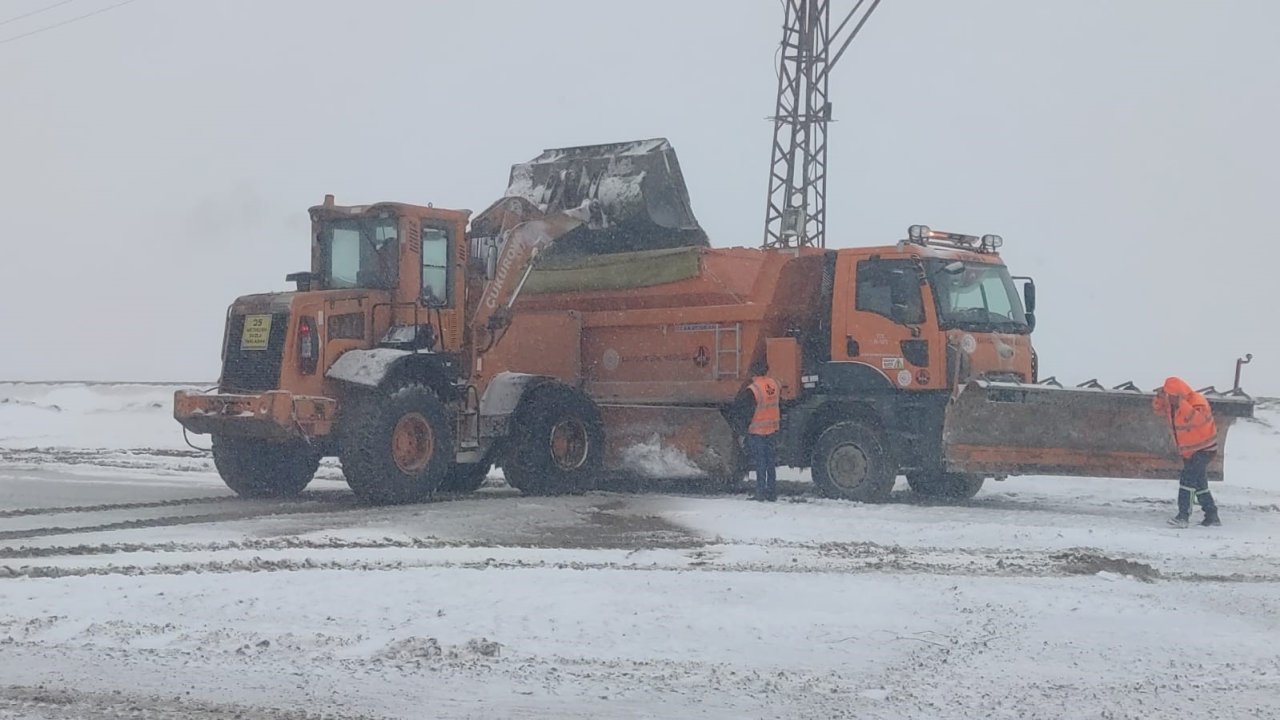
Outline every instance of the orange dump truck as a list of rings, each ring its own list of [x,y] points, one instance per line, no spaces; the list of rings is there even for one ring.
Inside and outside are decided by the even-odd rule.
[[[778,458],[783,465],[811,469],[814,481],[827,495],[867,501],[884,500],[900,473],[918,493],[971,497],[988,477],[1035,474],[1111,477],[1176,477],[1180,468],[1166,428],[1150,409],[1151,395],[1131,386],[1064,388],[1041,380],[1032,340],[1036,287],[1025,277],[1021,293],[997,252],[1003,239],[938,232],[915,225],[904,239],[892,245],[834,250],[678,249],[543,261],[532,274],[516,307],[520,317],[496,357],[511,369],[565,378],[601,406],[611,447],[650,440],[678,447],[711,476],[732,477],[741,472],[725,410],[746,382],[751,359],[764,356],[784,398]],[[1252,415],[1248,396],[1210,393],[1222,438],[1236,417]],[[1222,478],[1221,453],[1211,473]]]

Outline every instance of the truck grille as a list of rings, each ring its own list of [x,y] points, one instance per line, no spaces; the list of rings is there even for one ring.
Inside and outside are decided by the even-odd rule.
[[[288,313],[273,313],[266,349],[242,349],[242,338],[245,322],[245,315],[234,315],[230,318],[227,336],[227,342],[220,385],[220,392],[234,393],[259,392],[278,389],[280,380],[281,366],[289,318]]]

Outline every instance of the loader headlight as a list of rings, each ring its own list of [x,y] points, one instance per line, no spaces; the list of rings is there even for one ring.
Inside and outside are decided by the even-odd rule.
[[[908,232],[908,236],[911,241],[916,242],[923,242],[925,238],[929,237],[932,231],[927,225],[910,225]]]
[[[992,234],[982,235],[981,242],[981,246],[986,249],[993,250],[1002,247],[1003,244],[1003,240],[1001,236]]]

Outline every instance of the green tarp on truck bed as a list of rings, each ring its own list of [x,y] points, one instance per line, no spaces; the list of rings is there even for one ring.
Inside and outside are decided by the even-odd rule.
[[[602,291],[632,289],[676,282],[694,277],[698,274],[702,249],[698,247],[677,248],[597,255],[586,255],[570,258],[546,258],[539,261],[527,280],[523,292],[537,294],[583,291]]]

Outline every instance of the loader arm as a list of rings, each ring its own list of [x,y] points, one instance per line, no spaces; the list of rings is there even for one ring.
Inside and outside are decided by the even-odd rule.
[[[472,323],[477,358],[495,347],[511,322],[514,305],[539,253],[551,247],[556,241],[577,228],[590,222],[590,201],[585,201],[580,207],[532,219],[521,219],[503,233],[494,275],[484,286]]]

